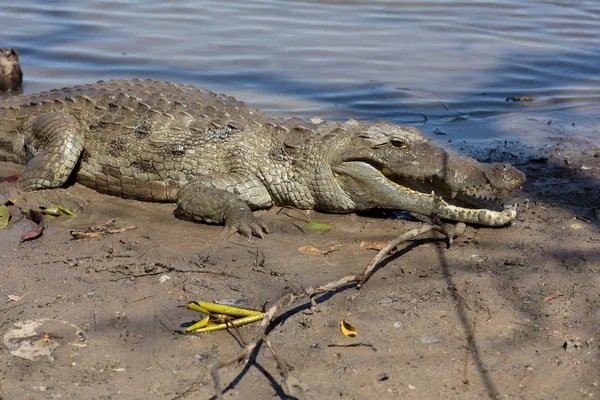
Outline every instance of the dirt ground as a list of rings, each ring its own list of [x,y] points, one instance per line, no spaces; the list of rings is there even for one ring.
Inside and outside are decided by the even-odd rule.
[[[269,335],[292,375],[310,388],[308,393],[292,392],[298,398],[329,399],[442,399],[514,398],[519,399],[577,399],[600,396],[600,149],[565,139],[540,154],[516,161],[528,177],[528,184],[511,199],[520,205],[517,219],[507,228],[495,229],[471,226],[448,250],[438,233],[402,246],[360,291],[351,286],[320,298],[316,311],[303,301],[285,307],[283,317]],[[175,219],[172,204],[150,204],[101,195],[76,184],[67,191],[84,202],[76,217],[60,217],[49,222],[42,238],[20,244],[20,235],[34,226],[25,218],[0,231],[0,338],[0,399],[208,399],[215,393],[209,369],[217,360],[230,358],[242,350],[235,336],[225,331],[202,334],[182,334],[182,327],[201,316],[183,307],[190,300],[242,299],[257,309],[286,293],[361,271],[376,251],[361,249],[360,244],[387,241],[419,225],[417,220],[388,218],[387,213],[333,215],[310,212],[310,219],[335,226],[331,231],[302,232],[304,222],[295,210],[272,210],[258,214],[270,223],[274,232],[264,240],[218,239],[222,228]],[[225,398],[242,399],[286,398],[273,356],[263,347],[252,360],[220,370]],[[73,240],[70,230],[96,226],[115,218],[138,229],[94,239]],[[31,361],[11,354],[20,340],[10,335],[32,326],[37,346],[48,349],[50,354]],[[304,255],[297,250],[306,244],[321,249],[342,245],[327,255]],[[346,318],[359,332],[353,339],[342,335],[338,326]],[[239,329],[248,341],[260,331],[257,323]],[[18,165],[0,164],[2,175],[20,171]],[[492,148],[488,158],[512,158]],[[39,326],[22,324],[30,320],[41,320]]]

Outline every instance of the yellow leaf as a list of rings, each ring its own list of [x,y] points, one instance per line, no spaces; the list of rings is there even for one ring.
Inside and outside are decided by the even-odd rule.
[[[570,227],[575,230],[580,229],[581,227],[581,225],[579,224],[572,224]]]
[[[342,320],[340,324],[340,329],[342,333],[346,336],[350,337],[354,337],[358,334],[357,333],[356,329],[348,322],[346,320]]]
[[[203,328],[207,326],[209,321],[209,316],[206,316],[201,320],[190,326],[185,329],[187,333],[188,332],[191,332],[197,329]]]
[[[235,307],[213,303],[198,301],[191,301],[186,304],[186,308],[195,311],[200,312],[207,315],[202,320],[186,328],[186,332],[193,332],[202,333],[242,326],[251,323],[264,319],[264,313],[254,310]]]

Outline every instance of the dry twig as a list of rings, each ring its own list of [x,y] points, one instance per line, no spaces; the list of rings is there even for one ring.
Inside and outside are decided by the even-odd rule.
[[[404,234],[393,240],[378,252],[368,264],[361,274],[355,275],[349,275],[333,281],[328,282],[316,287],[309,287],[298,293],[288,293],[279,298],[265,313],[264,318],[261,322],[262,331],[256,339],[243,348],[239,354],[229,359],[217,362],[212,368],[212,375],[215,386],[216,398],[223,399],[220,382],[219,369],[249,359],[251,355],[261,344],[265,343],[275,358],[279,372],[286,390],[290,394],[294,386],[300,388],[304,394],[309,394],[309,387],[289,374],[287,369],[279,354],[273,347],[268,337],[269,329],[276,314],[285,304],[290,304],[299,299],[309,298],[312,306],[316,306],[315,296],[336,290],[350,283],[356,283],[356,288],[360,289],[374,272],[377,265],[391,251],[400,244],[432,230],[444,233],[448,238],[450,245],[455,237],[461,236],[467,226],[463,222],[455,225],[442,223],[438,225],[425,224]]]
[[[135,225],[118,228],[115,225],[116,220],[112,219],[103,225],[99,227],[93,227],[89,228],[85,231],[71,231],[70,233],[74,238],[79,239],[95,238],[106,235],[111,234],[115,234],[125,232],[136,229],[138,228]]]

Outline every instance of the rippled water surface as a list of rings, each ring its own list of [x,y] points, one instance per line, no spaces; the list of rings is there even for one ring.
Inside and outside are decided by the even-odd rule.
[[[383,1],[280,1],[270,0],[169,2],[163,1],[18,1],[2,5],[1,45],[19,49],[26,80],[25,93],[113,78],[140,77],[192,84],[235,96],[276,116],[320,116],[330,119],[359,118],[369,120],[382,119],[419,126],[430,138],[503,137],[507,128],[498,121],[520,115],[543,120],[562,120],[565,126],[586,126],[588,135],[600,135],[594,127],[600,125],[600,0]],[[512,96],[535,96],[534,102],[505,101]]]

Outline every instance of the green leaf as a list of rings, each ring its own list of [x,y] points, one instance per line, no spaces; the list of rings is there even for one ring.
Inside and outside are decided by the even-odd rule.
[[[49,207],[44,208],[40,208],[40,212],[45,215],[54,216],[60,216],[60,212],[58,208],[58,206],[54,205]]]
[[[75,216],[75,215],[72,211],[65,207],[58,205],[51,205],[51,206],[44,208],[40,210],[42,214],[53,216],[59,216],[62,214],[71,216]]]
[[[324,231],[328,230],[333,228],[333,226],[328,224],[322,223],[318,223],[313,221],[309,221],[303,228],[303,230]]]
[[[5,205],[1,205],[3,206],[0,206],[0,229],[3,229],[7,227],[10,219],[11,215],[8,209]]]
[[[75,216],[75,214],[69,209],[65,207],[58,205],[57,207],[59,211],[63,214],[70,216]]]

